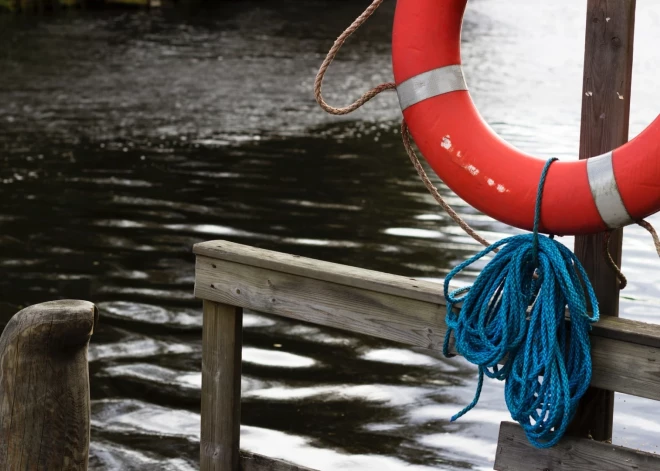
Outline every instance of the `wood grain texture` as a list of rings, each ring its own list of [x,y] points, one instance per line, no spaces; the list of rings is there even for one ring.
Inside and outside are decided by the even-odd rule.
[[[245,451],[241,451],[240,455],[240,471],[316,471],[309,468],[303,467],[284,461],[271,458]]]
[[[218,260],[224,260],[286,273],[312,279],[321,280],[387,294],[398,295],[412,299],[431,302],[444,303],[442,288],[439,284],[407,277],[395,276],[385,273],[291,255],[221,240],[216,240],[197,244],[192,248],[195,254]]]
[[[22,310],[10,320],[0,338],[0,470],[86,470],[88,465],[90,422],[90,398],[87,347],[98,317],[98,311],[93,304],[85,301],[65,300],[38,304]]]
[[[593,375],[591,385],[608,391],[614,391],[652,399],[660,400],[660,381],[658,380],[660,356],[660,349],[596,336],[591,336],[592,350]],[[595,415],[604,412],[599,410],[594,410]]]
[[[416,283],[407,278],[379,273],[379,292],[356,287],[347,273],[347,268],[340,265],[333,266],[340,274],[336,282],[317,279],[289,273],[285,265],[286,255],[265,251],[272,258],[280,256],[280,271],[203,256],[197,256],[195,291],[197,297],[208,300],[381,338],[419,347],[441,350],[446,328],[444,319],[446,308],[444,297],[436,297],[437,302],[420,301],[415,287],[407,292],[406,285]],[[592,333],[593,386],[648,398],[660,400],[660,328],[645,323],[606,317]],[[372,272],[351,268],[351,276],[363,281]],[[395,294],[385,294],[387,285],[396,286]],[[325,279],[332,279],[332,272],[326,272]],[[304,259],[305,265],[313,264],[314,260]],[[299,266],[301,258],[294,258],[295,266]]]
[[[553,448],[540,450],[531,446],[527,440],[523,431],[516,423],[502,422],[500,430],[494,469],[498,471],[648,471],[660,471],[660,456],[587,439],[567,437]]]
[[[592,334],[598,337],[608,338],[657,348],[660,348],[660,325],[641,322],[628,319],[623,319],[612,316],[608,316],[592,326]]]
[[[241,385],[242,308],[204,300],[203,313],[203,331],[201,417],[200,464],[202,471],[239,471]]]
[[[606,153],[628,141],[632,75],[635,12],[636,0],[588,0],[583,85],[580,148],[580,160]],[[575,252],[587,271],[597,296],[602,315],[618,316],[619,304],[618,280],[602,255],[603,234],[576,237]],[[570,428],[570,433],[580,436],[591,436],[599,441],[611,439],[614,397],[612,393],[590,389],[583,398],[580,408]],[[612,232],[610,247],[613,259],[621,267],[623,229]]]
[[[297,275],[301,278],[329,282],[335,285],[351,287],[362,293],[371,292],[392,295],[389,299],[402,298],[440,306],[446,306],[441,284],[333,263],[257,248],[220,240],[201,243],[195,246],[195,252],[199,255],[198,260],[197,272],[212,281],[214,276],[218,276],[217,283],[227,283],[225,289],[230,286],[231,279],[223,275],[238,265],[268,269],[262,273],[277,273]],[[660,325],[646,323],[613,317],[606,317],[592,327],[595,335],[649,346],[660,347]],[[196,293],[205,291],[208,286],[196,279]],[[226,293],[232,301],[242,298]],[[234,262],[220,267],[219,262]]]
[[[201,298],[295,319],[427,348],[440,349],[446,332],[444,318],[445,304],[427,302],[400,296],[358,288],[348,279],[346,285],[233,262],[198,256],[196,263],[195,295]],[[356,279],[361,279],[369,274],[356,273]],[[433,286],[437,291],[440,286]]]

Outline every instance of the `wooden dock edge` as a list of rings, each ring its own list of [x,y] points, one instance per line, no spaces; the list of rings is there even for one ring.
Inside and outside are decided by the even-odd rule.
[[[660,455],[648,453],[584,438],[564,437],[560,443],[550,449],[538,449],[529,444],[524,432],[518,424],[509,422],[501,422],[494,469],[498,471],[528,471],[532,469],[536,470],[561,471],[592,471],[598,469],[610,471],[660,471]]]
[[[446,308],[440,284],[376,272],[264,250],[224,241],[211,241],[195,245],[196,262],[195,295],[205,300],[368,335],[428,349],[441,350],[446,329],[444,319]],[[660,400],[660,326],[624,319],[608,317],[600,321],[591,333],[593,368],[592,386],[651,399]]]

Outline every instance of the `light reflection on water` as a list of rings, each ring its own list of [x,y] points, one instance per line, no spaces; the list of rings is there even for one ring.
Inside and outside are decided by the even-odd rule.
[[[192,296],[193,268],[192,243],[216,238],[435,281],[480,247],[451,223],[423,188],[401,148],[395,95],[380,96],[350,118],[327,117],[310,98],[314,72],[337,34],[360,12],[359,2],[285,0],[272,5],[264,2],[225,2],[211,11],[93,12],[34,19],[0,16],[0,209],[2,323],[21,306],[61,296],[91,299],[101,308],[101,323],[90,348],[93,408],[91,469],[194,470],[198,459],[202,307]],[[447,420],[472,399],[475,385],[474,369],[463,360],[354,335],[245,312],[242,443],[244,448],[324,470],[371,470],[490,469],[499,422],[507,418],[501,384],[488,382],[479,407],[455,424]],[[471,0],[466,20],[463,50],[467,78],[476,103],[491,126],[514,145],[543,157],[575,158],[578,149],[585,1],[529,2],[522,0]],[[389,2],[347,45],[331,70],[325,88],[328,101],[342,104],[375,83],[390,80],[389,39],[394,2]],[[660,4],[639,2],[630,133],[637,133],[656,116],[660,100],[656,51]],[[649,236],[639,227],[626,228],[623,269],[631,281],[620,304],[625,317],[660,323],[657,260]],[[614,442],[657,452],[660,423],[651,402],[618,394]],[[476,212],[440,185],[451,204],[490,241],[518,232]],[[467,283],[484,261],[459,282]],[[560,239],[572,247],[572,237]]]

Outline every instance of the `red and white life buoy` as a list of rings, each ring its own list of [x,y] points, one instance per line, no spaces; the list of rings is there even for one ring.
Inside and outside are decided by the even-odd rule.
[[[393,68],[399,99],[405,120],[420,150],[433,169],[451,189],[472,206],[495,219],[519,228],[532,230],[536,192],[545,160],[522,153],[497,136],[481,118],[468,92],[461,66],[460,43],[462,22],[467,0],[397,0],[393,36]],[[545,185],[542,207],[542,231],[559,235],[594,233],[627,225],[660,210],[660,117],[635,139],[607,154],[582,161],[557,162],[551,166]]]

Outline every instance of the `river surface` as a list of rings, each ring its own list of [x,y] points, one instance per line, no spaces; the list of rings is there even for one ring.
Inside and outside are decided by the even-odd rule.
[[[314,75],[332,41],[368,2],[325,0],[219,1],[212,10],[179,9],[156,11],[68,12],[42,17],[0,15],[0,326],[22,306],[62,297],[88,299],[99,305],[102,319],[90,346],[92,402],[92,470],[190,470],[198,467],[201,342],[201,302],[193,298],[194,262],[190,247],[200,241],[220,239],[398,274],[440,280],[455,264],[478,251],[478,246],[443,215],[419,181],[403,151],[397,131],[400,114],[394,94],[380,96],[349,118],[329,117],[316,107],[311,91]],[[488,381],[480,405],[456,424],[447,419],[471,400],[476,382],[475,368],[463,361],[378,340],[248,312],[245,316],[242,447],[326,471],[404,471],[492,469],[499,422],[507,419],[502,385]],[[578,148],[586,1],[473,0],[468,7],[463,36],[463,54],[468,82],[477,105],[489,124],[513,145],[543,157],[575,158]],[[390,80],[390,37],[394,2],[390,0],[346,46],[329,73],[325,88],[329,102],[343,105],[374,84]],[[660,107],[659,66],[660,2],[638,2],[631,127],[633,137],[656,117]],[[622,294],[622,316],[649,322],[660,322],[660,264],[647,233],[633,226],[626,230],[623,268],[631,283]],[[617,394],[614,443],[658,452],[660,421],[657,404]],[[469,208],[441,185],[441,190],[471,224],[492,240],[517,232]]]

